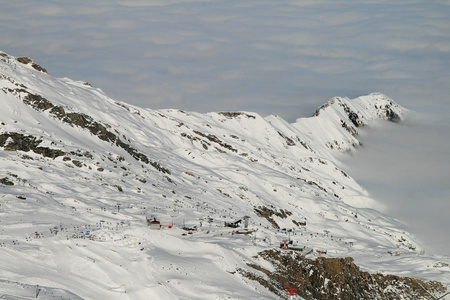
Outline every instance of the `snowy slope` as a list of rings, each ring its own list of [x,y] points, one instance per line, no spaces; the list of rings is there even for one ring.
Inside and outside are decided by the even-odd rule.
[[[0,293],[28,298],[36,293],[36,284],[41,288],[39,299],[56,295],[74,299],[249,299],[273,299],[274,295],[257,283],[247,280],[234,271],[254,261],[254,255],[263,250],[279,246],[280,241],[288,238],[288,229],[296,247],[304,247],[308,257],[314,258],[322,250],[329,257],[352,257],[363,270],[395,274],[450,283],[449,259],[423,253],[420,243],[395,220],[377,211],[377,204],[360,185],[342,170],[336,155],[358,150],[358,128],[383,120],[399,122],[407,112],[383,94],[372,94],[354,99],[334,98],[317,110],[313,117],[299,120],[291,124],[276,116],[263,117],[251,112],[223,112],[203,114],[176,110],[156,110],[144,109],[110,99],[102,91],[82,82],[52,77],[41,70],[31,61],[25,64],[0,51],[0,229]],[[240,220],[248,215],[251,235],[239,235],[236,228],[224,227],[224,223]],[[159,220],[164,227],[161,231],[148,229],[146,218]],[[390,255],[398,250],[400,256]]]

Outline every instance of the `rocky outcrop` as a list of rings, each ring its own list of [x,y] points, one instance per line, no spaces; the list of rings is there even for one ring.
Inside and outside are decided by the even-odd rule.
[[[298,285],[297,294],[306,299],[340,299],[344,300],[361,299],[434,299],[429,293],[444,293],[446,290],[440,282],[425,282],[421,280],[407,277],[401,277],[392,275],[372,274],[361,271],[351,257],[341,258],[330,258],[320,257],[314,260],[305,258],[299,252],[270,249],[259,253],[257,257],[270,263],[275,270],[271,271],[256,264],[247,264],[253,271],[239,269],[238,271],[246,278],[257,281],[262,285],[280,297],[286,297],[285,286],[294,287]]]
[[[10,89],[8,91],[12,93],[26,93],[26,95],[23,99],[23,102],[28,105],[39,111],[49,111],[51,115],[68,124],[86,129],[99,138],[104,141],[112,143],[128,152],[133,158],[146,164],[150,164],[159,171],[164,173],[171,174],[171,172],[166,168],[162,167],[159,163],[151,161],[147,156],[124,142],[114,133],[108,130],[106,126],[96,121],[88,115],[82,113],[70,112],[66,112],[63,107],[55,105],[40,95],[30,93],[24,89],[18,89],[14,90]],[[20,149],[15,149],[18,150],[29,151],[30,149],[26,150]],[[42,153],[37,151],[34,149],[32,150],[38,153]],[[63,153],[59,155],[65,155]]]
[[[21,57],[17,58],[17,61],[23,64],[31,64],[32,67],[36,70],[41,72],[46,73],[48,74],[47,70],[34,62],[33,60],[27,57]]]
[[[273,218],[273,216],[276,216],[282,219],[286,219],[287,217],[292,215],[292,212],[291,212],[287,210],[280,209],[279,213],[276,208],[272,206],[273,207],[269,208],[265,206],[260,206],[256,208],[254,208],[255,213],[260,217],[262,217],[266,219],[272,224],[273,228],[278,229],[280,228],[276,221]]]
[[[59,156],[65,155],[65,152],[59,149],[54,149],[47,147],[40,147],[39,144],[42,143],[42,140],[32,136],[28,135],[24,135],[19,133],[12,132],[10,133],[4,133],[0,134],[0,147],[4,147],[4,150],[9,151],[22,151],[26,152],[31,151],[43,155],[44,157],[55,158]]]
[[[8,177],[2,177],[4,178],[0,178],[0,184],[7,185],[14,185],[14,184],[11,180],[10,181]]]

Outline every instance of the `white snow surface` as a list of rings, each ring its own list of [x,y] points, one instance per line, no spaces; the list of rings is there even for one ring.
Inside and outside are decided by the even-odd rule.
[[[39,299],[65,298],[76,299],[275,299],[274,295],[257,283],[243,278],[236,269],[250,269],[246,263],[264,264],[253,257],[260,251],[279,247],[279,242],[289,237],[284,229],[293,229],[290,237],[297,246],[326,252],[328,257],[352,257],[363,270],[450,283],[450,258],[425,253],[419,241],[396,220],[379,212],[379,206],[358,183],[342,170],[338,155],[359,150],[358,127],[349,118],[349,111],[357,115],[358,126],[370,126],[376,122],[384,122],[389,108],[402,120],[408,112],[386,96],[376,93],[354,99],[335,97],[318,110],[313,117],[300,119],[291,124],[276,116],[263,117],[251,112],[225,113],[199,113],[176,110],[158,110],[144,109],[111,99],[99,89],[65,78],[54,78],[19,62],[13,57],[0,52],[0,135],[15,132],[42,140],[39,146],[62,150],[67,154],[50,159],[32,151],[8,151],[0,146],[0,178],[7,178],[13,185],[0,184],[0,295],[7,299],[33,299],[39,289]],[[29,94],[39,95],[66,111],[87,115],[151,161],[170,172],[164,172],[132,156],[117,144],[103,140],[85,128],[63,122],[48,110],[36,110],[22,101]],[[254,212],[260,206],[292,212],[287,218],[272,216],[281,229],[274,228],[270,222]],[[224,222],[234,222],[248,215],[251,235],[232,234],[236,229],[224,227]],[[159,220],[165,228],[154,231],[147,226],[146,218]],[[318,253],[314,251],[306,256],[313,259]],[[182,227],[196,229],[189,232]],[[298,226],[293,221],[307,224]]]

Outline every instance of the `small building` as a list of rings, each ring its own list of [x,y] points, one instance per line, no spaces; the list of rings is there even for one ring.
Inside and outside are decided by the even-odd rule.
[[[147,218],[147,225],[151,228],[149,229],[155,230],[159,230],[161,229],[161,225],[160,221],[156,220],[156,218],[155,218],[152,220]]]
[[[226,227],[235,228],[239,227],[239,225],[242,221],[243,220],[238,220],[234,222],[224,222],[224,226]]]

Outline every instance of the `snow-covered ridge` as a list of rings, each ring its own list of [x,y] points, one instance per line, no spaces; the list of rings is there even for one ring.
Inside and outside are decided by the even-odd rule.
[[[319,128],[323,131],[316,135],[314,140],[319,143],[325,145],[328,149],[337,150],[344,152],[351,152],[353,148],[357,147],[361,144],[358,138],[359,132],[358,127],[369,126],[378,120],[385,120],[397,123],[401,121],[405,116],[407,110],[396,103],[391,99],[380,93],[373,93],[368,95],[359,97],[355,99],[336,97],[332,99],[317,109],[312,118],[306,119],[299,119],[292,125],[300,130],[311,132],[317,132]]]
[[[183,297],[211,299],[211,285],[217,288],[213,298],[273,298],[273,294],[256,283],[247,282],[235,271],[253,261],[257,252],[278,246],[290,228],[295,247],[305,249],[311,259],[325,251],[329,257],[352,256],[364,269],[376,272],[386,271],[372,257],[392,266],[391,271],[412,276],[420,270],[420,277],[450,281],[445,268],[423,267],[435,264],[431,258],[420,254],[422,249],[419,243],[393,219],[376,211],[377,204],[357,182],[344,172],[335,157],[337,153],[352,151],[359,145],[358,128],[382,119],[398,122],[404,117],[405,110],[383,94],[372,94],[354,99],[334,98],[309,118],[301,119],[291,124],[276,116],[263,117],[251,112],[217,112],[204,114],[173,109],[159,110],[144,109],[111,99],[94,86],[64,78],[55,78],[0,52],[0,214],[2,230],[1,245],[5,245],[0,279],[32,285],[60,288],[85,299],[123,299],[125,289],[130,299]],[[245,215],[250,217],[248,230],[253,232],[252,237],[234,234],[235,229],[223,225],[241,220]],[[147,228],[146,217],[158,219],[165,226],[173,225],[172,230],[152,231]],[[180,227],[191,228],[192,234],[183,236]],[[390,255],[396,251],[402,251],[402,261]],[[411,261],[418,261],[415,268],[410,267]],[[207,268],[211,278],[203,278]],[[90,239],[86,239],[86,230],[90,231]]]
[[[373,93],[369,95],[358,97],[352,101],[347,98],[335,97],[317,109],[313,116],[319,116],[322,111],[329,116],[333,114],[336,116],[347,116],[351,121],[355,127],[364,126],[373,121],[375,117],[395,122],[401,121],[404,109],[393,101],[393,100],[380,93]]]

